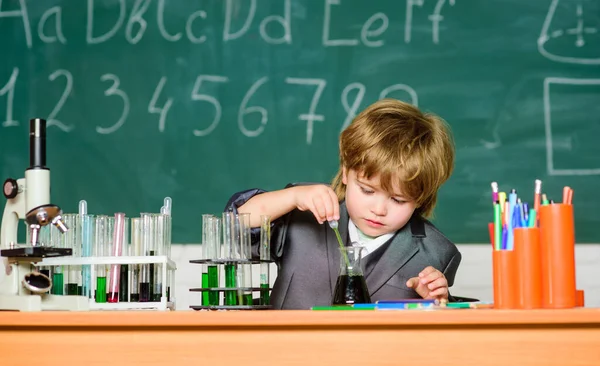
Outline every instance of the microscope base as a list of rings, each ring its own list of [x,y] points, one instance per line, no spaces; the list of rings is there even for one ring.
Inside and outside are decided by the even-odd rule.
[[[12,310],[28,312],[41,311],[89,311],[89,298],[82,296],[64,295],[10,295],[0,294],[0,310]]]

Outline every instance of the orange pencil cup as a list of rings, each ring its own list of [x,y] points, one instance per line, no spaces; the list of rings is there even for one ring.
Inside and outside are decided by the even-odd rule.
[[[514,249],[517,257],[519,278],[519,308],[524,309],[536,309],[542,307],[542,281],[541,258],[541,248],[539,236],[540,234],[539,228],[535,227],[531,228],[514,228]]]
[[[572,205],[560,204],[548,204],[540,207],[539,216],[542,267],[542,307],[547,308],[571,308],[576,306],[575,252],[574,218]]]
[[[493,268],[494,308],[501,309],[515,309],[519,307],[519,296],[520,292],[519,279],[519,267],[516,252],[512,250],[493,250]]]

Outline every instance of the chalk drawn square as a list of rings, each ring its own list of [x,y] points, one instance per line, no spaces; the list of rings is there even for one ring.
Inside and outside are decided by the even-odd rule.
[[[548,175],[600,175],[600,108],[600,79],[585,79],[555,78],[551,77],[544,80],[544,107],[547,165]]]

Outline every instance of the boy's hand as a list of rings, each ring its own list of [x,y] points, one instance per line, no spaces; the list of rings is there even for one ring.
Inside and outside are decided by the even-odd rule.
[[[320,224],[332,220],[339,220],[339,204],[337,196],[333,190],[329,186],[323,185],[309,185],[307,186],[299,186],[293,187],[296,206],[299,210],[304,211],[310,210]]]
[[[413,289],[424,299],[448,299],[448,283],[443,273],[431,266],[429,266],[419,273],[418,277],[411,278],[406,282],[406,286]]]

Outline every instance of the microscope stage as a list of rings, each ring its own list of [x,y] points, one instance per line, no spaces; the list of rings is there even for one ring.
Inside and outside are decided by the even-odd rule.
[[[41,247],[26,247],[0,250],[0,257],[23,258],[40,258],[53,257],[68,256],[72,255],[72,248],[65,248],[45,247],[39,246]]]

